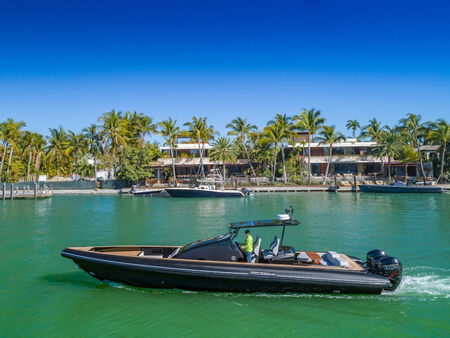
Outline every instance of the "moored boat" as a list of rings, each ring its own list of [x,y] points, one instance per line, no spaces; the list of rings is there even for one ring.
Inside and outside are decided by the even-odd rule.
[[[314,292],[337,293],[359,293],[378,294],[382,292],[395,290],[402,278],[402,266],[398,259],[388,256],[383,250],[372,250],[367,255],[367,262],[363,263],[359,259],[332,251],[298,251],[289,246],[283,246],[285,227],[298,226],[299,222],[286,215],[281,215],[275,220],[269,220],[231,223],[227,233],[216,237],[197,241],[184,246],[160,246],[156,245],[118,246],[71,247],[62,250],[62,256],[72,259],[81,268],[95,278],[123,283],[141,287],[162,288],[175,288],[195,290],[254,292]],[[240,229],[255,229],[265,227],[282,227],[281,241],[277,236],[267,250],[261,251],[261,239],[256,237],[250,263],[246,262],[245,256],[239,245],[235,240]]]
[[[197,198],[201,197],[205,198],[224,197],[243,197],[251,195],[250,191],[245,188],[239,189],[225,189],[225,185],[222,176],[217,169],[213,169],[210,173],[205,179],[199,180],[195,186],[191,187],[184,187],[166,188],[165,191],[172,197]]]

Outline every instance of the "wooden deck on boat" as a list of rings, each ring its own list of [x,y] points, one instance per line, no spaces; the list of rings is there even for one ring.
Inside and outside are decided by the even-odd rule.
[[[143,248],[173,248],[174,250],[177,248],[181,248],[181,246],[152,246],[144,245],[142,246],[113,246],[115,247],[108,246],[86,247],[69,247],[68,249],[86,252],[92,252],[97,254],[130,257],[135,257],[141,259],[152,259],[182,261],[190,261],[200,262],[197,260],[183,259],[159,257],[143,256],[138,256],[143,250]],[[288,267],[303,268],[326,269],[352,271],[365,271],[362,267],[345,254],[338,254],[349,263],[349,267],[323,265],[309,264],[285,264],[263,263],[251,263],[252,265],[259,266],[277,266]],[[215,261],[201,260],[202,263],[229,264],[234,264],[245,265],[250,264],[245,262],[235,262]],[[308,251],[308,253],[315,254],[317,255],[317,252]]]

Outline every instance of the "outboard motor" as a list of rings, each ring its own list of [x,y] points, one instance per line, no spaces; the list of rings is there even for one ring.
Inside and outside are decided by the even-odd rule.
[[[242,188],[241,190],[244,195],[249,196],[251,195],[250,189],[249,191],[247,188]]]
[[[385,277],[389,279],[391,283],[391,287],[385,289],[388,291],[393,291],[397,288],[401,281],[402,277],[402,264],[397,258],[389,256],[382,250],[373,250],[367,253],[367,270],[372,273]]]

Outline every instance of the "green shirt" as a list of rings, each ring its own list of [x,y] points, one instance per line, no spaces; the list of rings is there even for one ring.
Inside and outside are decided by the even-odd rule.
[[[241,247],[242,249],[243,250],[247,252],[253,252],[253,239],[251,235],[247,235],[246,238],[245,244]]]

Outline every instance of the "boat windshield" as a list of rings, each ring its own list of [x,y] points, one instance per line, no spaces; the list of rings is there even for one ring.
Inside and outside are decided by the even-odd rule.
[[[225,234],[206,239],[199,240],[188,244],[182,247],[179,252],[180,253],[184,251],[192,249],[196,247],[203,246],[210,244],[220,242],[229,239],[232,235],[232,233],[227,233]]]

